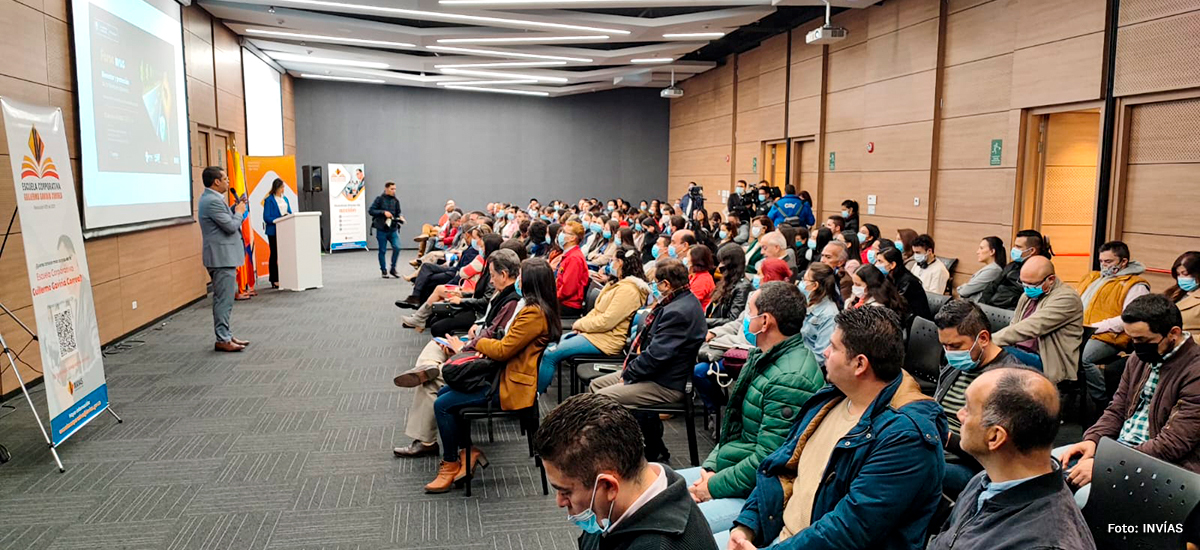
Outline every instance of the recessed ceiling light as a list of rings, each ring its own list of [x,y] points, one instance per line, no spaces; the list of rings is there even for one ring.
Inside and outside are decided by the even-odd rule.
[[[663,38],[674,39],[714,39],[723,37],[727,33],[721,32],[696,32],[694,33],[672,33],[662,34]]]
[[[631,63],[640,64],[669,63],[674,62],[674,58],[639,58],[637,59],[631,59],[630,61]]]
[[[349,77],[304,73],[299,76],[308,79],[313,79],[339,81],[365,83],[382,84],[386,82],[381,79],[373,79]]]
[[[505,24],[522,27],[535,27],[622,34],[632,34],[627,30],[595,27],[538,21],[471,15],[455,13],[418,10],[396,8],[322,0],[278,0],[278,2],[338,9],[348,8],[404,16],[421,19],[465,21],[476,23]]]
[[[439,86],[471,86],[494,85],[536,84],[538,83],[538,80],[487,80],[465,81],[441,82],[435,83]]]
[[[307,55],[284,52],[278,52],[272,51],[267,53],[268,56],[278,61],[287,61],[316,64],[381,69],[385,69],[389,67],[386,63],[362,61],[343,59],[319,57],[315,57]]]
[[[515,43],[569,42],[601,40],[606,40],[611,37],[604,35],[588,35],[584,36],[545,36],[541,37],[533,36],[509,37],[465,38],[438,39],[437,43],[452,44],[458,43],[462,44]]]
[[[498,93],[518,95],[536,96],[545,97],[549,96],[549,92],[520,90],[501,88],[495,88],[479,87],[456,85],[448,85],[443,88],[448,89],[466,91]]]
[[[564,66],[568,63],[564,61],[532,61],[528,62],[487,62],[481,63],[449,64],[435,65],[434,67],[438,69],[447,68],[499,68],[503,67],[512,68],[526,68],[539,67]]]
[[[399,48],[415,48],[416,44],[398,42],[342,37],[266,30],[262,29],[249,28],[245,31],[250,34],[288,38],[303,40],[313,40],[339,43],[358,44]]]
[[[522,80],[535,80],[542,82],[567,83],[568,78],[542,76],[494,71],[468,70],[445,68],[440,71],[445,74],[496,78],[500,78]]]
[[[511,57],[529,59],[541,59],[585,63],[591,63],[593,59],[561,56],[546,55],[496,50],[490,50],[442,46],[425,46],[429,50],[446,52],[472,54],[488,56],[507,57]]]

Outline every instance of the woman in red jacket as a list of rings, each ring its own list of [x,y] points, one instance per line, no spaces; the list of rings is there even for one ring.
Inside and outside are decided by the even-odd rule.
[[[564,250],[556,274],[557,297],[562,318],[582,317],[586,291],[590,280],[586,261],[579,247],[585,234],[584,228],[579,222],[571,221],[561,227],[557,237],[557,243]]]
[[[700,302],[703,308],[707,309],[711,301],[715,286],[714,279],[712,273],[715,268],[714,261],[711,251],[707,246],[700,245],[691,248],[688,259],[684,262],[689,268],[689,285],[692,292]]]

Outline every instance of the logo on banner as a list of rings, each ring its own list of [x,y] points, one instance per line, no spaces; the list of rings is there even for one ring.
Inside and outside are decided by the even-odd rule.
[[[34,125],[31,131],[29,142],[29,150],[33,156],[26,155],[23,160],[21,176],[22,180],[30,177],[35,178],[48,178],[59,179],[56,167],[51,157],[45,155],[45,144]]]

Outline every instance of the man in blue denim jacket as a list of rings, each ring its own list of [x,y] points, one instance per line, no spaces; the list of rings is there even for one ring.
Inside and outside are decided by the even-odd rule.
[[[729,550],[752,550],[757,547],[779,549],[890,549],[918,550],[923,548],[929,522],[939,502],[944,465],[941,437],[948,429],[942,409],[930,397],[923,395],[914,379],[900,369],[904,358],[904,337],[899,318],[887,308],[864,307],[841,312],[825,358],[830,384],[809,399],[784,445],[765,459],[758,470],[756,487],[728,535]]]

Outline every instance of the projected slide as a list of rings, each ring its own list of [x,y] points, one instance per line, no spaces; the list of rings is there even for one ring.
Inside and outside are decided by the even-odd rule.
[[[178,3],[155,0],[72,0],[78,84],[85,228],[89,231],[122,226],[132,229],[145,222],[191,216],[192,189],[186,112],[182,30]]]

